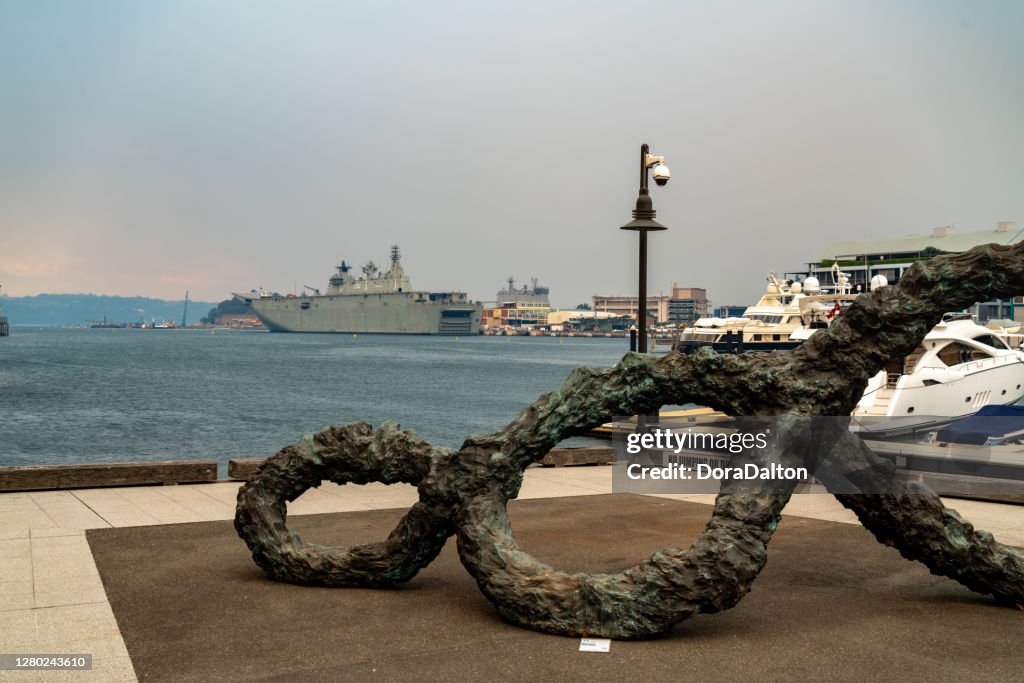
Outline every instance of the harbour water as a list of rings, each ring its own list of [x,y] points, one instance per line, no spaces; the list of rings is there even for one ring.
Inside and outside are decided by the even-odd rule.
[[[627,340],[596,338],[470,337],[272,334],[256,332],[18,328],[0,344],[0,466],[176,459],[216,459],[224,477],[228,458],[268,456],[304,435],[329,425],[364,420],[376,425],[385,420],[396,421],[437,445],[457,447],[467,435],[489,432],[506,424],[539,395],[558,387],[575,366],[613,366],[629,348]]]

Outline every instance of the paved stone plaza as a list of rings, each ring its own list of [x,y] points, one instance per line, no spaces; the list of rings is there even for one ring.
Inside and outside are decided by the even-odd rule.
[[[0,653],[92,653],[92,672],[2,672],[0,678],[12,680],[136,681],[132,664],[107,597],[85,533],[87,529],[175,524],[233,519],[238,481],[209,484],[0,494]],[[311,490],[289,506],[289,515],[296,515],[406,508],[417,500],[413,487],[375,484],[343,487],[327,483],[315,490]],[[528,468],[520,498],[529,499],[606,494],[611,492],[611,469],[606,467]],[[1005,543],[1024,547],[1024,507],[949,499],[945,503]],[[828,494],[796,495],[786,509],[786,514],[856,525],[857,520]],[[663,497],[710,504],[713,496],[676,496]]]

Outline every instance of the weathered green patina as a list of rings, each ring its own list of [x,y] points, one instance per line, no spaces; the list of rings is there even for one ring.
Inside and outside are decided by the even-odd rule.
[[[845,430],[843,419],[811,423],[812,416],[849,416],[869,380],[889,359],[907,356],[946,311],[1024,291],[1024,244],[1017,246],[986,245],[955,256],[941,256],[915,266],[895,285],[862,295],[839,320],[792,352],[717,355],[709,350],[657,358],[629,353],[612,369],[578,368],[558,390],[540,397],[507,426],[492,434],[469,437],[458,451],[437,448],[388,422],[375,431],[364,422],[329,428],[277,453],[239,493],[235,527],[267,574],[276,580],[331,586],[385,586],[408,580],[435,558],[450,535],[457,535],[460,558],[483,592],[505,618],[524,627],[564,635],[597,635],[621,639],[657,636],[690,616],[728,609],[744,596],[766,562],[767,547],[792,488],[737,492],[734,482],[724,482],[705,530],[689,548],[659,550],[646,561],[617,574],[568,574],[544,565],[518,547],[507,519],[506,502],[518,494],[525,467],[541,459],[558,442],[625,414],[649,414],[665,404],[701,403],[734,416],[772,416],[776,433],[766,461],[807,466],[827,483],[855,472],[867,490],[888,492],[883,495],[836,495],[879,540],[940,574],[1009,605],[1024,605],[1024,554],[1002,545],[946,507],[929,488],[893,479],[893,464],[877,457]],[[385,541],[360,546],[331,548],[307,543],[286,527],[286,504],[325,479],[340,483],[403,482],[418,486],[419,499]]]

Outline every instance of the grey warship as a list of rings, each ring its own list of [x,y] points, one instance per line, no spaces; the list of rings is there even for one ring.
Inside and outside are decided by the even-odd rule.
[[[233,295],[245,303],[271,332],[417,334],[462,335],[479,333],[483,305],[469,301],[464,292],[440,292],[415,291],[401,264],[398,244],[391,247],[391,265],[387,272],[381,273],[371,261],[362,268],[363,276],[355,277],[349,264],[342,261],[329,281],[326,294],[307,286],[312,294],[285,296],[256,291]]]

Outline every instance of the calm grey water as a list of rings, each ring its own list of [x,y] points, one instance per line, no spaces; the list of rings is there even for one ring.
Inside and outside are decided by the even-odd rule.
[[[467,435],[492,431],[508,422],[542,393],[556,388],[575,366],[611,366],[628,350],[628,340],[591,338],[469,337],[311,335],[238,332],[14,328],[10,337],[0,339],[0,466],[156,459],[216,459],[224,467],[231,457],[263,457],[327,425],[363,420],[375,425],[391,419],[438,445],[457,447]]]

